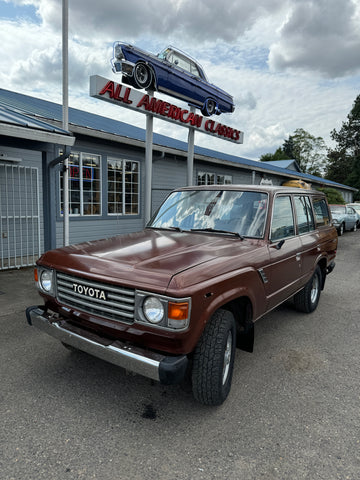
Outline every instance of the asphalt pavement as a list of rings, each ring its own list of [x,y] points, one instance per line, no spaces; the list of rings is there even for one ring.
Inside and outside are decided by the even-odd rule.
[[[255,348],[253,353],[237,352],[232,390],[226,402],[217,408],[198,405],[190,393],[177,386],[166,387],[139,376],[127,375],[122,369],[82,353],[71,353],[54,339],[27,325],[24,311],[27,306],[42,303],[34,287],[32,269],[0,272],[1,376],[0,431],[0,479],[5,480],[123,480],[215,480],[360,480],[360,232],[348,232],[340,238],[336,268],[328,278],[317,310],[309,316],[295,311],[290,301],[257,322],[255,329]]]

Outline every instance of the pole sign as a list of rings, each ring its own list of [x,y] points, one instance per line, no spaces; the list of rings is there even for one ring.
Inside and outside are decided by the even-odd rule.
[[[215,121],[211,118],[197,114],[185,108],[179,107],[171,103],[158,99],[154,96],[132,88],[127,85],[121,84],[97,75],[90,76],[90,96],[139,112],[152,115],[157,118],[171,122],[184,127],[191,128],[197,131],[239,144],[243,143],[243,132],[234,128]]]

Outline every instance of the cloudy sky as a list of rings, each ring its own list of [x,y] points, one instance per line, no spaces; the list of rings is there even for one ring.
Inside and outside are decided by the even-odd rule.
[[[360,91],[360,0],[230,0],[223,2],[216,0],[103,0],[99,2],[84,0],[69,0],[69,98],[70,106],[119,119],[145,128],[145,119],[143,115],[89,97],[89,75],[96,74],[120,81],[111,71],[110,60],[114,41],[129,42],[155,54],[170,44],[187,52],[202,64],[210,81],[233,95],[236,107],[234,114],[224,114],[216,120],[245,132],[244,145],[238,145],[197,133],[196,144],[257,160],[261,154],[275,151],[296,128],[302,128],[316,136],[322,136],[327,144],[331,146],[330,131],[341,126]],[[62,0],[0,0],[0,87],[61,103],[62,99],[61,43]],[[156,119],[154,127],[156,131],[183,140],[187,138],[186,129]],[[181,107],[181,101],[172,101]]]

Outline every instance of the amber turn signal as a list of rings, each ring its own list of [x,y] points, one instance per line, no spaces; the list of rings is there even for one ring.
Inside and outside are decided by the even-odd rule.
[[[189,310],[189,303],[187,302],[177,303],[173,302],[169,302],[168,305],[168,317],[169,319],[178,320],[185,320],[188,318]]]
[[[36,267],[34,270],[34,279],[37,284],[38,281],[38,271]]]

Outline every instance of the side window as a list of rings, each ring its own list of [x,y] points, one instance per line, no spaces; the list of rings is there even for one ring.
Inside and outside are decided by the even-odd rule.
[[[305,196],[295,196],[295,207],[297,218],[298,231],[300,235],[301,234],[314,230],[314,221],[313,214],[311,208],[309,197]]]
[[[316,225],[317,227],[327,225],[329,224],[329,213],[327,205],[326,200],[322,198],[314,198],[313,203],[314,210],[315,214]]]
[[[271,234],[270,236],[271,240],[276,240],[284,238],[293,236],[295,232],[294,225],[294,221],[292,208],[290,196],[277,196],[274,201],[272,222],[271,229]]]

